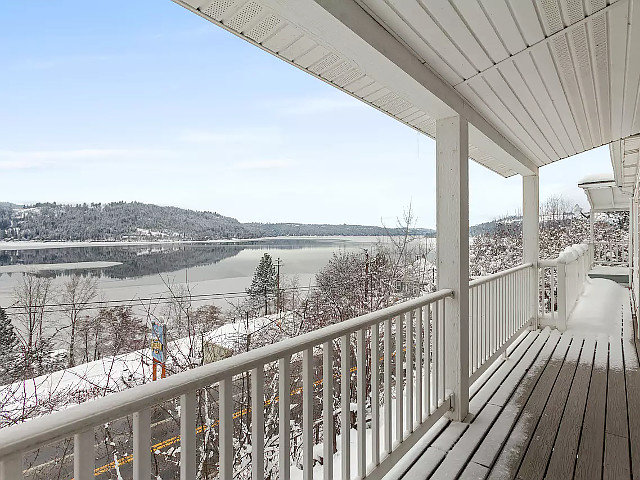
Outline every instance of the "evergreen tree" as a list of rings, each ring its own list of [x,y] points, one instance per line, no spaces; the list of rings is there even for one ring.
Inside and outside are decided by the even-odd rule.
[[[0,306],[0,384],[6,384],[12,382],[21,376],[20,361],[20,343],[13,326],[5,310]]]
[[[271,257],[268,253],[265,253],[259,263],[254,274],[251,285],[246,291],[249,295],[252,301],[256,303],[260,301],[264,302],[265,315],[269,314],[268,303],[269,298],[277,294],[277,279],[276,270]]]

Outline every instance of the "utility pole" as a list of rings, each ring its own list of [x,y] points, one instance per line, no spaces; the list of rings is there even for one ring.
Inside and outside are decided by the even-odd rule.
[[[280,300],[280,266],[282,265],[281,260],[279,257],[276,261],[277,273],[277,282],[276,303],[276,308],[278,315],[280,312],[281,303]]]
[[[366,262],[365,263],[365,290],[364,294],[365,294],[364,302],[365,306],[367,305],[369,296],[369,256],[368,249],[364,249]]]

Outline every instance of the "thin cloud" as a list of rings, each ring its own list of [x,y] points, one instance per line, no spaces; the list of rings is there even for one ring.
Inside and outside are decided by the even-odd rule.
[[[243,162],[236,163],[234,166],[236,169],[243,170],[264,170],[277,169],[288,168],[294,165],[294,162],[290,160],[259,160]]]
[[[112,60],[122,58],[122,55],[113,55],[107,54],[105,55],[82,55],[60,56],[56,56],[40,58],[27,58],[18,63],[13,66],[13,70],[46,70],[61,67],[67,67],[74,65],[90,63],[111,61]]]
[[[184,142],[195,144],[241,145],[245,146],[253,144],[277,144],[281,142],[281,136],[279,132],[274,130],[254,130],[250,129],[236,130],[217,130],[187,129],[179,133],[179,139]]]
[[[74,150],[36,151],[16,151],[0,150],[0,169],[5,170],[14,170],[34,168],[46,166],[71,164],[79,162],[96,161],[105,161],[139,160],[162,157],[163,158],[174,156],[174,153],[166,150],[144,149],[78,149]]]

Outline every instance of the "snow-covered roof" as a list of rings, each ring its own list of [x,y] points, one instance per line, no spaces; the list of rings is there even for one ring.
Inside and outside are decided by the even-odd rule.
[[[631,195],[624,191],[616,185],[611,175],[609,175],[606,181],[604,175],[592,175],[583,180],[578,186],[584,189],[592,210],[601,212],[610,211],[624,211],[630,208]]]
[[[614,178],[613,174],[609,172],[610,173],[599,173],[591,174],[586,176],[579,182],[579,186],[586,184],[602,183],[607,182],[613,182]]]

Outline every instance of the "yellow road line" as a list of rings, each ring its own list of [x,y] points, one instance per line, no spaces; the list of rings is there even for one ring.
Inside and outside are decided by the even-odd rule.
[[[180,441],[180,436],[179,435],[170,438],[151,446],[150,451],[154,453],[162,448],[168,447]],[[94,476],[98,476],[108,472],[116,467],[116,461],[112,461],[95,469]],[[129,463],[133,461],[133,454],[121,457],[117,461],[117,466],[121,466]],[[248,408],[234,412],[232,418],[236,419],[246,415],[252,410]],[[303,391],[302,386],[294,389],[290,392],[290,396],[299,394]],[[205,431],[207,427],[205,424],[196,428],[196,434],[200,434]],[[268,406],[279,400],[277,396],[272,400],[267,400],[264,402],[264,406]],[[313,383],[313,386],[317,386],[323,384],[323,379],[319,379]],[[218,426],[220,420],[217,420],[212,423],[211,428]],[[352,367],[349,373],[353,373],[357,371],[357,367]],[[333,377],[338,378],[342,376],[338,374]],[[395,356],[395,352],[393,352],[391,356]],[[381,362],[384,357],[380,357]]]

